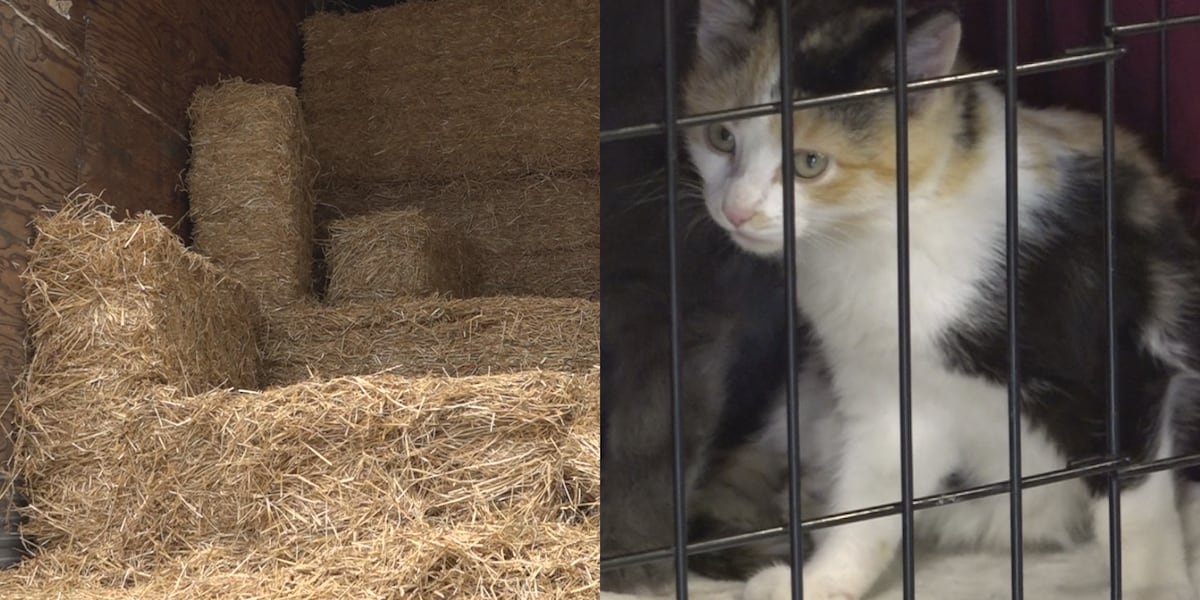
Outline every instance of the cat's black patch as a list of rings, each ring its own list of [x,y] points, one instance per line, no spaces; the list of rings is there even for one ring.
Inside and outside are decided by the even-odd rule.
[[[798,51],[793,62],[793,77],[803,97],[808,97],[842,93],[891,83],[880,68],[892,43],[892,21],[879,19],[863,20],[857,12],[850,12],[820,24],[829,29],[823,30],[818,39],[826,44],[807,47],[801,55]],[[801,39],[807,33],[806,28],[801,27]]]
[[[1176,207],[1176,214],[1158,223],[1148,232],[1148,236],[1155,241],[1160,256],[1172,258],[1173,273],[1171,277],[1179,282],[1186,280],[1185,288],[1194,289],[1200,286],[1200,258],[1194,250],[1196,241],[1194,237],[1180,235],[1181,224],[1190,217]],[[1187,343],[1186,353],[1182,358],[1188,368],[1200,374],[1200,345],[1188,342],[1200,340],[1200,304],[1192,300],[1182,305],[1176,318],[1174,335],[1176,339]]]
[[[827,95],[890,85],[894,83],[895,21],[893,12],[868,6],[870,2],[859,2],[853,8],[833,7],[820,11],[795,12],[792,20],[796,42],[793,54],[793,73],[798,86],[806,96]],[[935,9],[927,9],[908,17],[906,26],[910,30],[949,9],[940,6]]]
[[[1062,197],[1053,202],[1054,208],[1031,217],[1046,221],[1040,229],[1054,233],[1035,241],[1021,243],[1019,337],[1023,413],[1060,445],[1069,460],[1082,460],[1107,455],[1107,363],[1101,161],[1093,156],[1077,156],[1060,165],[1069,178]],[[1147,459],[1155,446],[1162,401],[1172,371],[1141,347],[1141,335],[1151,316],[1152,284],[1147,267],[1150,257],[1161,256],[1162,242],[1124,220],[1118,220],[1114,288],[1121,446],[1124,455],[1139,461]],[[1005,322],[1003,253],[998,253],[993,277],[987,282],[987,313],[1001,317],[1000,323],[972,322],[949,330],[942,343],[950,367],[1000,383],[1008,382],[1008,334]],[[1117,202],[1127,200],[1142,174],[1129,164],[1117,163],[1114,182]],[[1093,492],[1105,490],[1106,478],[1100,475],[1086,481]],[[1178,228],[1170,234],[1179,237]]]
[[[736,347],[729,350],[734,359],[728,382],[728,398],[714,444],[719,449],[736,447],[749,441],[750,436],[762,430],[770,413],[770,408],[787,377],[786,295],[780,265],[746,256],[747,263],[736,272],[724,274],[732,289],[757,289],[758,293],[746,296],[743,314],[759,316],[741,321]],[[806,359],[810,331],[806,323],[799,317],[795,337],[797,348],[797,373]]]
[[[792,18],[795,43],[793,50],[792,70],[798,98],[811,98],[894,85],[895,27],[894,12],[879,9],[889,7],[891,3],[860,0],[851,9],[826,2],[820,5],[805,5],[804,10],[794,10]],[[819,108],[827,117],[840,123],[850,132],[868,131],[881,111],[894,102],[890,96],[860,101],[833,104]],[[926,20],[953,8],[951,3],[937,5],[909,16],[907,25],[910,30]],[[977,134],[973,122],[961,142],[971,142]],[[975,107],[972,103],[963,117],[973,117]],[[910,112],[920,106],[914,102],[910,104]],[[977,98],[968,98],[973,104]]]
[[[971,484],[972,480],[962,471],[954,471],[944,477],[939,487],[942,491],[950,492],[959,491],[968,488]]]

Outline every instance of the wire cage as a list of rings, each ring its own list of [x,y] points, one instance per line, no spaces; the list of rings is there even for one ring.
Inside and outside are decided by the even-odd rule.
[[[914,598],[913,513],[930,507],[1009,493],[1012,598],[1023,597],[1022,491],[1032,488],[1083,477],[1105,476],[1108,481],[1110,581],[1113,599],[1121,597],[1120,479],[1200,464],[1200,453],[1136,463],[1119,457],[1120,441],[1115,316],[1114,249],[1119,242],[1114,235],[1114,138],[1116,65],[1126,53],[1126,44],[1134,38],[1156,36],[1158,44],[1159,159],[1165,159],[1169,151],[1168,38],[1171,30],[1186,26],[1200,27],[1200,14],[1173,15],[1166,0],[1157,2],[1157,19],[1119,24],[1114,18],[1114,0],[1094,3],[1102,23],[1097,44],[1038,60],[1018,61],[1018,0],[1003,0],[1003,66],[898,85],[908,79],[904,57],[906,0],[895,0],[895,79],[891,86],[791,101],[791,110],[783,103],[738,107],[719,112],[681,118],[677,107],[678,49],[671,41],[680,35],[674,0],[661,0],[664,69],[662,119],[600,131],[600,144],[659,135],[666,147],[667,167],[665,178],[668,227],[665,233],[671,277],[670,297],[671,375],[670,386],[673,445],[674,544],[670,547],[601,559],[601,573],[658,560],[674,560],[676,597],[687,598],[688,557],[786,537],[792,550],[792,598],[802,598],[803,577],[799,562],[803,532],[899,514],[903,532],[901,549],[904,598]],[[793,173],[792,111],[885,96],[893,97],[896,120],[896,203],[898,251],[899,359],[896,372],[900,421],[901,501],[808,520],[800,519],[800,467],[794,459],[789,466],[790,523],[798,524],[688,544],[682,441],[685,412],[681,402],[680,369],[680,307],[678,283],[680,233],[677,208],[681,192],[679,134],[684,127],[777,114],[781,121],[782,182],[791,180]],[[1021,468],[1018,330],[1019,319],[1017,285],[1007,284],[1009,479],[950,493],[914,498],[912,469],[911,374],[908,209],[909,198],[907,94],[899,93],[985,81],[1002,82],[1005,100],[1006,280],[1015,283],[1018,274],[1017,87],[1024,76],[1102,65],[1104,251],[1107,358],[1107,459],[1024,477]],[[796,261],[794,189],[783,185],[784,273],[786,277],[788,452],[794,458],[798,452],[796,364]],[[793,98],[792,55],[780,52],[780,98]],[[778,34],[781,48],[793,47],[790,19],[780,18]],[[777,0],[779,14],[787,15],[794,0]]]

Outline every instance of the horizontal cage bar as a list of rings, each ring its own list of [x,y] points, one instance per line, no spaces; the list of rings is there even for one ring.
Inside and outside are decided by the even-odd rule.
[[[1021,480],[1021,489],[1025,490],[1069,480],[1115,472],[1122,478],[1131,478],[1156,472],[1200,465],[1200,453],[1137,463],[1121,459],[1105,459],[1084,465],[1075,466],[1025,477]],[[914,511],[1003,494],[1009,491],[1010,481],[1006,480],[960,490],[922,497],[914,500]],[[843,524],[896,515],[901,511],[900,503],[896,502],[802,521],[801,528],[811,530],[837,526]],[[686,548],[687,555],[703,554],[736,547],[751,543],[779,538],[788,534],[788,527],[776,527],[749,533],[689,544]],[[602,572],[674,557],[674,549],[657,549],[602,559],[600,567]]]
[[[1116,37],[1128,37],[1170,29],[1181,26],[1200,24],[1200,15],[1187,15],[1131,24],[1111,26],[1108,31],[1109,35]]]
[[[1119,47],[1111,49],[1087,50],[1073,55],[1022,64],[1015,69],[1019,77],[1063,70],[1097,63],[1122,56],[1125,52],[1124,48]],[[716,122],[757,117],[781,112],[780,103],[769,103],[675,119],[676,124],[683,127],[708,124]],[[906,90],[917,91],[983,81],[995,81],[1003,78],[1003,69],[996,68],[918,81],[906,85]],[[802,99],[792,103],[795,110],[882,97],[894,94],[895,86],[886,86],[851,92]],[[664,133],[665,123],[658,122],[610,129],[600,132],[600,143],[644,137]]]

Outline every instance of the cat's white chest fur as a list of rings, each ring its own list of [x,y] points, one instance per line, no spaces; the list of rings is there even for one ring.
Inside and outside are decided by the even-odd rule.
[[[978,283],[994,260],[995,244],[1003,244],[1003,204],[983,198],[912,213],[909,257],[914,477],[936,481],[954,473],[981,484],[1008,478],[1007,387],[952,371],[944,363],[936,341],[949,326],[963,319],[995,318],[970,312],[982,291]],[[816,245],[800,244],[798,262],[798,301],[814,324],[830,364],[848,446],[857,447],[853,455],[888,457],[894,464],[842,465],[846,469],[865,468],[882,472],[857,478],[865,486],[894,484],[900,468],[898,293],[899,276],[895,236],[881,226],[874,238],[842,243],[830,252]],[[1004,546],[1009,538],[1007,497],[1000,497],[920,512],[917,525],[940,541],[967,545]],[[1086,494],[1078,481],[1030,491],[1026,498],[1027,541],[1067,543],[1081,525],[1076,515],[1085,514]],[[1027,424],[1023,424],[1023,469],[1025,475],[1062,468],[1066,460],[1053,442]],[[871,499],[889,503],[900,499],[900,489],[857,489],[851,498],[865,508]],[[940,487],[932,481],[924,489]]]

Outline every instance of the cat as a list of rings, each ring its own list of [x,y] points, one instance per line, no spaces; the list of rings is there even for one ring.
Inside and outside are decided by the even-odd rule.
[[[688,538],[693,542],[779,526],[787,522],[787,450],[782,388],[786,377],[783,271],[769,261],[741,253],[706,217],[695,173],[681,169],[680,225],[681,387],[684,413]],[[601,330],[602,489],[601,550],[604,558],[671,546],[674,540],[669,382],[670,362],[666,203],[663,172],[666,161],[664,137],[658,136],[601,144]],[[602,5],[601,124],[605,130],[660,119],[663,105],[661,6],[626,0]],[[834,430],[829,389],[818,362],[806,353],[807,327],[801,322],[797,331],[805,429],[800,437],[805,457],[805,511],[819,507],[822,470],[815,460],[824,447],[822,440]],[[689,572],[719,579],[741,580],[766,565],[789,556],[788,540],[778,539],[743,548],[689,556]],[[602,572],[601,588],[607,592],[667,593],[672,587],[673,562],[668,561]],[[696,2],[676,2],[679,31],[694,25]],[[681,64],[693,57],[690,36],[676,38]]]
[[[919,496],[1008,479],[1008,387],[1006,283],[1004,96],[992,83],[974,83],[909,93],[908,130],[910,239],[913,490]],[[895,101],[889,96],[794,112],[797,297],[830,370],[842,435],[827,509],[837,513],[900,500]],[[1102,131],[1100,119],[1066,110],[1019,108],[1020,283],[1019,288],[1023,475],[1032,475],[1107,456]],[[1176,211],[1177,189],[1130,133],[1115,131],[1116,337],[1122,454],[1137,461],[1177,455],[1181,441],[1175,415],[1195,412],[1196,395],[1165,401],[1170,378],[1200,371],[1200,253]],[[783,249],[780,116],[772,115],[686,128],[685,150],[703,182],[707,213],[738,246],[750,254],[779,258]],[[778,15],[773,1],[701,0],[695,36],[699,58],[683,79],[684,113],[691,115],[779,101]],[[895,20],[891,7],[827,4],[819,11],[800,4],[792,18],[795,97],[809,97],[893,84]],[[1123,590],[1157,589],[1158,598],[1196,598],[1187,574],[1174,474],[1162,471],[1122,481]],[[896,556],[901,536],[900,518],[893,516],[822,530],[803,572],[804,599],[861,599]],[[1108,539],[1107,476],[1098,475],[1025,490],[1023,494],[1024,544],[1057,547]],[[916,512],[917,535],[945,546],[1005,548],[1009,542],[1009,499],[1004,495]],[[909,81],[964,72],[959,12],[951,5],[936,5],[906,14],[906,63]],[[773,565],[749,579],[746,600],[790,599],[790,569]]]

